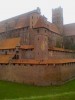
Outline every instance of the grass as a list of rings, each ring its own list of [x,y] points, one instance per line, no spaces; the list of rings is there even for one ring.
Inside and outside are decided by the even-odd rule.
[[[63,85],[59,86],[55,86],[41,87],[28,85],[16,83],[1,81],[0,82],[0,100],[75,100],[75,80],[74,80],[72,81],[71,81]]]

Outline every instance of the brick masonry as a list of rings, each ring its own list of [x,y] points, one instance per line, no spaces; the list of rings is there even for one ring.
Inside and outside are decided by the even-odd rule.
[[[69,63],[69,64],[49,65],[17,65],[19,64],[13,65],[3,65],[1,66],[0,64],[0,80],[3,80],[15,82],[23,83],[41,86],[56,85],[62,84],[63,83],[75,77],[75,63]]]

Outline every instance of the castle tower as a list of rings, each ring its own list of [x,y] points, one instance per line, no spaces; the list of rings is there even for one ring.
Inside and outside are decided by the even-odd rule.
[[[36,36],[35,34],[34,46],[35,44],[34,48],[35,46],[34,50],[35,54],[35,59],[40,60],[44,60],[48,59],[48,36],[44,34],[37,34]]]
[[[52,10],[52,23],[54,23],[58,28],[61,34],[62,32],[63,34],[63,10],[60,6],[59,8],[53,9]]]

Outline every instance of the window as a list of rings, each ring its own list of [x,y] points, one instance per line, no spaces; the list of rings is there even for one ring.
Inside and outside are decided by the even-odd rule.
[[[16,51],[16,53],[19,53],[19,51]]]
[[[32,18],[33,20],[33,15]]]
[[[19,55],[16,55],[12,58],[15,59],[19,59]]]
[[[19,55],[16,55],[16,59],[19,59]]]
[[[37,33],[39,33],[39,29],[38,28]]]
[[[28,26],[27,29],[28,31]]]
[[[7,55],[7,51],[5,51],[5,55]]]
[[[32,24],[33,26],[33,21]]]
[[[15,49],[12,50],[15,51]]]
[[[4,50],[1,51],[4,52]]]

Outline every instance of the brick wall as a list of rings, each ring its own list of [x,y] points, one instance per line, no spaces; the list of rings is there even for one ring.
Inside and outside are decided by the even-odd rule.
[[[46,30],[45,29],[41,30],[39,29],[37,34],[36,35],[34,40],[35,42],[34,43],[34,47],[35,59],[41,59],[39,60],[48,59],[48,35],[47,37]]]
[[[64,82],[65,81],[66,82],[67,81],[75,78],[75,63],[71,63],[69,64],[62,64],[60,67],[60,71],[61,81]]]
[[[50,58],[53,59],[51,58],[56,59],[60,58],[58,59],[63,58],[75,58],[75,53],[66,52],[58,51],[49,51],[49,55],[48,53],[49,57],[50,60]]]
[[[25,83],[29,84],[42,85],[48,85],[53,84],[57,82],[59,76],[57,75],[59,74],[57,70],[59,70],[55,67],[51,66],[40,65],[42,66],[38,65],[37,66],[35,65],[32,66],[28,65],[24,65],[26,66],[22,65],[21,66],[19,65],[14,65],[16,66],[12,65],[3,65],[1,66],[0,67],[0,79],[3,80],[11,81]]]
[[[0,80],[5,80],[15,82],[30,84],[37,85],[45,86],[48,85],[58,85],[66,81],[70,80],[70,79],[75,77],[75,62],[74,64],[72,63],[73,64],[69,64],[55,65],[17,65],[19,64],[13,65],[0,65]]]
[[[33,59],[34,57],[34,50],[20,50],[19,56],[20,54],[20,59]]]

